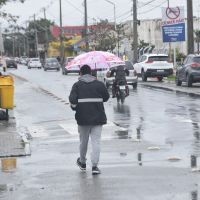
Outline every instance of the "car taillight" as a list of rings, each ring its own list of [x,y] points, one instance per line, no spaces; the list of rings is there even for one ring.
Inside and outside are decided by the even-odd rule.
[[[191,66],[193,68],[200,67],[200,64],[198,63],[192,63]]]

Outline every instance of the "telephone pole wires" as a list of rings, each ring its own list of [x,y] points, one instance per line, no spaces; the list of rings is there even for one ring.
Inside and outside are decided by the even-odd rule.
[[[137,25],[137,0],[133,0],[133,63],[136,63],[138,58],[138,40]]]
[[[188,54],[190,54],[194,53],[194,37],[193,33],[194,35],[193,24],[193,4],[192,0],[187,0],[187,42],[188,40],[187,44],[187,48]]]

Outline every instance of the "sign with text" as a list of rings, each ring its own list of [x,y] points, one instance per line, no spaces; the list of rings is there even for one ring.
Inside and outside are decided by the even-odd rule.
[[[184,12],[184,7],[171,7],[173,8],[168,7],[166,8],[162,8],[162,30],[163,42],[176,42],[185,41],[185,31]]]
[[[185,23],[181,23],[181,24],[170,25],[162,26],[162,32],[163,38],[163,42],[178,42],[185,41]]]

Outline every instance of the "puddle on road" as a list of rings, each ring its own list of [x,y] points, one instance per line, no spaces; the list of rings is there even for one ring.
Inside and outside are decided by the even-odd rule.
[[[115,130],[115,134],[118,136],[118,139],[128,139],[129,138],[128,131],[129,130],[118,130],[116,132]]]

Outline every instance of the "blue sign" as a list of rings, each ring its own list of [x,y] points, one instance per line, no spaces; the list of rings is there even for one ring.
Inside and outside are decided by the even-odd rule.
[[[163,42],[178,42],[185,41],[185,23],[177,23],[179,24],[170,25],[166,25],[162,26],[162,32],[163,38]]]

